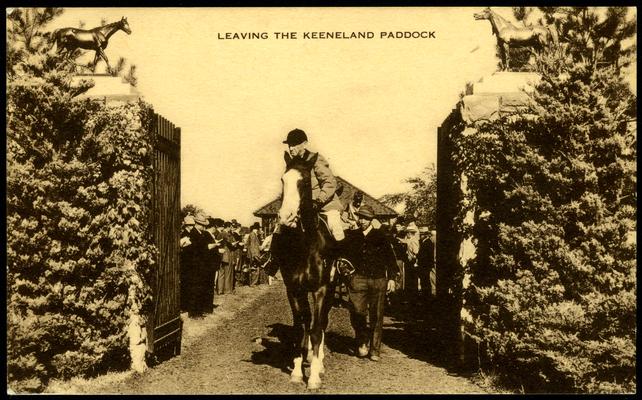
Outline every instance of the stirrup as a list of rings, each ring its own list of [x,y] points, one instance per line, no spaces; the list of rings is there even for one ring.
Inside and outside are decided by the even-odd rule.
[[[337,270],[342,277],[348,277],[354,273],[355,272],[355,268],[351,262],[347,259],[342,257],[340,257],[335,260],[334,264]]]

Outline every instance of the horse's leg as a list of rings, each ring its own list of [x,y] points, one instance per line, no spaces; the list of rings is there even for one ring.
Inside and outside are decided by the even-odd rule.
[[[321,342],[319,350],[319,357],[322,363],[323,362],[324,356],[324,350],[325,332],[327,328],[329,320],[329,313],[335,300],[334,297],[335,287],[332,283],[327,286],[327,292],[325,293],[323,305],[320,316],[321,318],[320,322],[321,322],[322,333]],[[324,373],[325,372],[323,364],[320,373]]]
[[[498,42],[498,47],[500,59],[501,69],[502,71],[505,70],[506,60],[505,62],[506,57],[505,52],[503,45],[503,42],[499,41]]]
[[[505,66],[505,71],[507,71],[509,70],[510,58],[510,49],[509,44],[504,42],[503,45],[504,50]]]
[[[108,70],[109,71],[111,71],[111,68],[107,57],[102,48],[100,48],[99,51],[99,53],[102,59],[106,62]]]
[[[94,60],[92,64],[92,67],[95,71],[96,65],[97,67],[97,63],[99,60],[99,56],[100,58],[99,52],[100,51],[96,50]]]
[[[328,315],[333,303],[334,299],[334,284],[330,283],[326,288],[326,292],[324,298],[323,306],[320,312],[318,320],[321,325],[322,334],[321,339],[321,344],[319,350],[319,357],[321,361],[323,361],[324,355],[324,332],[326,331],[328,323]],[[313,354],[313,348],[311,338],[308,341],[308,362],[311,363]],[[324,373],[324,368],[322,364],[320,373]],[[327,261],[328,263],[331,261]]]
[[[290,380],[292,382],[303,382],[303,356],[305,345],[306,328],[309,327],[311,317],[309,309],[309,305],[307,299],[307,293],[303,292],[303,296],[299,293],[294,293],[289,290],[287,292],[293,316],[293,327],[295,348],[293,362],[293,368]]]
[[[323,286],[314,293],[314,317],[310,335],[313,349],[313,355],[310,367],[310,376],[308,380],[308,389],[318,389],[321,385],[320,373],[324,369],[323,365],[323,361],[320,357],[320,347],[322,343],[324,332],[323,333],[324,321],[323,312],[325,309],[325,299],[327,291],[327,286]]]

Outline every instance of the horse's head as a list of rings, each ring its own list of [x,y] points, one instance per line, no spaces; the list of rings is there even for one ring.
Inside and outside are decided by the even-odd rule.
[[[490,22],[492,29],[492,33],[498,36],[498,41],[500,38],[500,34],[502,30],[507,28],[516,29],[510,22],[499,15],[499,14],[492,11],[490,7],[487,7],[480,12],[473,14],[476,21],[477,20],[487,20]],[[503,37],[502,40],[506,40]]]
[[[488,20],[491,18],[492,12],[490,8],[491,7],[487,7],[479,13],[474,13],[474,19],[477,20]]]
[[[120,21],[119,24],[120,29],[121,29],[128,34],[131,34],[132,31],[131,30],[128,23],[127,18],[123,16]]]
[[[279,224],[288,227],[296,227],[300,219],[309,215],[312,211],[311,182],[310,178],[312,169],[316,159],[302,159],[298,157],[293,158],[285,151],[286,170],[282,177],[283,190],[282,197],[282,204],[278,214]]]

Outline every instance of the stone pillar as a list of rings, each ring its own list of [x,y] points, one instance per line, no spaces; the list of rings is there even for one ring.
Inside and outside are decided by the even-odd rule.
[[[146,343],[147,340],[146,329],[141,323],[139,315],[133,313],[130,317],[130,322],[128,327],[129,345],[131,360],[131,368],[135,371],[141,373],[147,369],[147,365],[145,360],[145,356],[147,348]]]

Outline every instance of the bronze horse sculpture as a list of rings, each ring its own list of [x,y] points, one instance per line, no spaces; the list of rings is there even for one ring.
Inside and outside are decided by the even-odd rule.
[[[499,46],[502,65],[502,70],[508,70],[510,61],[510,47],[530,47],[535,50],[540,51],[550,44],[558,45],[558,38],[556,30],[552,27],[540,25],[536,25],[529,27],[517,27],[487,7],[482,12],[474,14],[475,20],[489,20],[492,27],[492,31],[497,37],[497,42]]]
[[[122,17],[119,21],[108,24],[88,30],[68,27],[55,30],[52,35],[53,39],[56,44],[58,53],[63,54],[63,53],[70,54],[78,48],[95,51],[95,55],[93,63],[94,68],[101,57],[109,68],[111,68],[107,57],[104,50],[107,47],[109,38],[118,31],[123,30],[126,34],[132,34],[126,17]]]
[[[291,373],[291,382],[303,382],[303,360],[306,355],[310,363],[310,374],[307,384],[307,389],[318,389],[321,385],[320,373],[324,372],[323,360],[324,356],[324,337],[328,322],[328,315],[334,295],[334,285],[332,281],[332,258],[328,254],[334,240],[325,222],[317,214],[313,207],[311,183],[311,172],[316,158],[309,160],[293,158],[285,152],[286,170],[282,177],[283,188],[282,205],[279,211],[279,234],[273,236],[274,244],[273,257],[278,252],[279,263],[293,317],[293,330],[295,347],[293,361],[294,367]],[[310,308],[309,293],[314,301]]]

